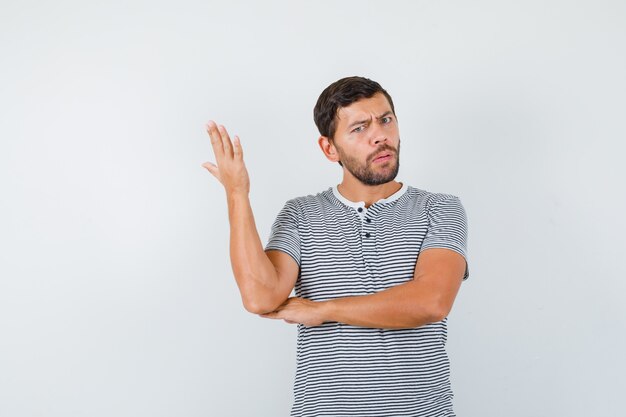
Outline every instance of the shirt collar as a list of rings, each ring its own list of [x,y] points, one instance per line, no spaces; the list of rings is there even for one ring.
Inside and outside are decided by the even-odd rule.
[[[337,185],[332,187],[332,191],[335,197],[343,203],[348,206],[356,208],[362,207],[366,206],[364,201],[354,202],[349,200],[339,193]],[[401,182],[401,188],[393,194],[386,198],[381,199],[372,204],[388,203],[396,200],[404,194],[408,187],[407,183]]]

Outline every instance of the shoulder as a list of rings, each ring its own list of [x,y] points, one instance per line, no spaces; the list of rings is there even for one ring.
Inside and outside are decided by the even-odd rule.
[[[295,210],[302,213],[307,211],[311,211],[312,208],[316,208],[324,206],[328,206],[331,202],[332,186],[322,191],[315,193],[293,197],[286,201],[285,206],[292,210]]]
[[[299,216],[325,212],[328,208],[333,206],[332,187],[327,188],[327,189],[314,194],[308,194],[290,198],[284,203],[283,211],[286,212],[292,213]]]
[[[433,191],[411,186],[409,186],[407,192],[410,195],[410,199],[420,203],[428,209],[434,208],[443,205],[450,205],[461,204],[459,196],[450,193]]]

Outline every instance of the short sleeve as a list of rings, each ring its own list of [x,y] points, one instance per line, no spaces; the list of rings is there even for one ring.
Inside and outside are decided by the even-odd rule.
[[[292,257],[300,267],[300,239],[298,229],[298,215],[297,206],[294,199],[287,201],[283,207],[279,212],[275,220],[272,225],[268,242],[265,247],[265,251],[270,250],[279,250],[286,253]]]
[[[466,212],[459,198],[456,196],[448,194],[438,194],[436,198],[432,201],[428,210],[428,229],[420,250],[437,247],[451,249],[461,254],[466,259],[466,268],[463,280],[466,280],[469,276],[467,249],[468,232]]]

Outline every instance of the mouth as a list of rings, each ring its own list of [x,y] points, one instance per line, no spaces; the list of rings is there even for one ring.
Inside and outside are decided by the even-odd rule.
[[[387,161],[391,159],[393,154],[390,152],[383,152],[373,159],[373,162],[378,163]]]

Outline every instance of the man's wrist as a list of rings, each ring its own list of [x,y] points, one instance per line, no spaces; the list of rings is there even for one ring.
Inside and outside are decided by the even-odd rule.
[[[320,313],[319,313],[323,320],[323,322],[327,322],[336,321],[333,319],[334,315],[335,303],[333,299],[325,301],[318,302]]]
[[[243,198],[248,198],[248,192],[245,191],[240,189],[235,189],[237,190],[227,190],[226,192],[227,200],[239,200]]]
[[[229,217],[233,210],[238,210],[245,207],[249,206],[250,202],[248,194],[242,191],[227,191],[226,196],[227,204],[229,208]]]

